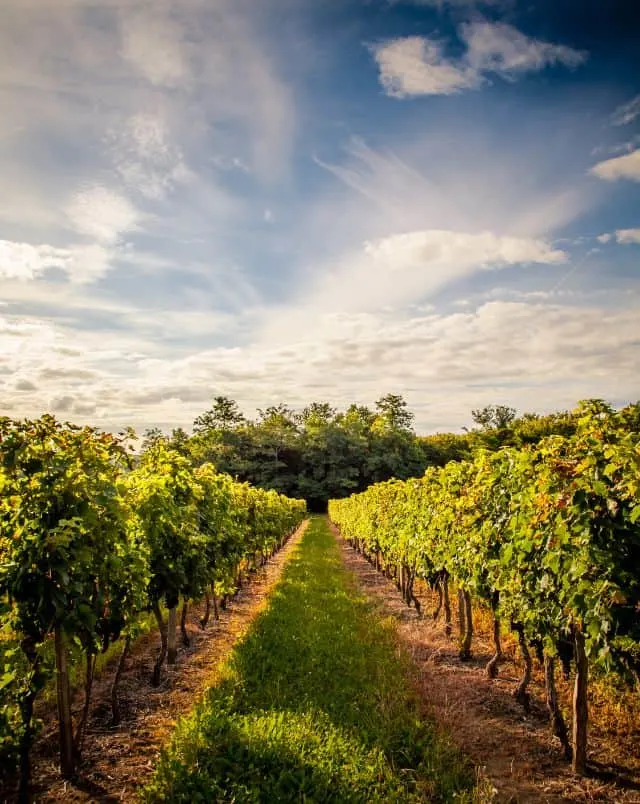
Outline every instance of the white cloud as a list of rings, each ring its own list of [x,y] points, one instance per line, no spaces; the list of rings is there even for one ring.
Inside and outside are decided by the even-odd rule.
[[[52,269],[59,269],[66,273],[70,281],[77,283],[87,283],[102,277],[109,269],[113,254],[100,245],[74,246],[67,248],[58,248],[48,245],[33,245],[25,243],[2,240],[0,244],[0,278],[15,279],[23,281],[36,279]]]
[[[0,240],[0,278],[27,280],[33,279],[53,268],[64,268],[68,258],[68,252],[63,249],[58,249],[48,245],[41,245],[35,246],[25,243]]]
[[[291,340],[299,330],[304,330],[311,336],[321,333],[323,316],[338,314],[379,314],[384,308],[401,309],[408,305],[422,303],[445,287],[481,271],[502,269],[508,266],[532,263],[557,265],[566,262],[567,255],[540,239],[500,236],[490,232],[472,233],[443,230],[425,230],[398,234],[365,243],[359,251],[353,251],[324,266],[313,281],[307,278],[290,310],[280,310],[269,317],[261,336],[265,343],[282,343]]]
[[[165,122],[160,116],[147,113],[137,113],[125,125],[110,130],[107,139],[112,149],[116,169],[128,187],[153,200],[160,200],[173,190],[176,185],[191,178],[191,173],[185,163],[181,149],[171,142],[171,135]]]
[[[170,17],[168,13],[162,9],[162,4],[158,3],[152,13],[147,9],[124,13],[121,17],[122,56],[133,65],[145,79],[157,86],[175,87],[188,80],[190,75],[187,56],[185,52],[184,33],[176,19]]]
[[[210,169],[207,160],[212,153],[247,173],[250,183],[287,181],[296,130],[297,111],[290,75],[280,68],[284,59],[280,38],[272,41],[264,27],[261,8],[234,0],[190,0],[126,3],[104,0],[88,11],[87,0],[66,0],[62,3],[30,1],[27,14],[22,0],[3,0],[0,30],[0,158],[4,166],[0,221],[11,226],[0,237],[33,243],[61,241],[61,229],[68,225],[67,206],[74,212],[73,194],[101,185],[145,208],[152,201],[156,218],[149,221],[149,233],[179,237],[214,236],[244,204],[243,191]],[[119,241],[107,218],[107,227],[83,214],[80,229],[102,245]],[[124,216],[116,230],[140,222],[120,204]],[[296,63],[304,69],[303,52]]]
[[[420,265],[425,267],[434,264],[446,266],[473,265],[484,267],[496,267],[501,265],[532,262],[553,264],[566,261],[566,252],[554,249],[543,241],[523,238],[501,237],[490,232],[475,234],[437,230],[428,230],[391,236],[375,243],[366,243],[365,250],[374,260],[385,265],[393,271],[408,265]]]
[[[374,46],[372,50],[380,71],[380,81],[387,94],[392,97],[401,98],[430,94],[450,94],[475,86],[478,82],[478,74],[464,65],[458,66],[454,61],[444,58],[441,44],[423,37],[413,36],[393,40]]]
[[[603,233],[596,238],[600,243],[605,244],[609,242],[612,238],[612,234],[608,233]]]
[[[634,121],[640,114],[640,95],[638,95],[628,102],[618,107],[611,116],[611,121],[612,125],[619,126],[626,125]]]
[[[74,246],[67,250],[68,257],[63,269],[67,274],[71,282],[82,284],[95,281],[105,276],[111,268],[116,255],[114,251],[99,244]]]
[[[471,408],[500,401],[523,410],[551,410],[571,406],[580,398],[599,395],[613,400],[637,398],[640,357],[636,346],[639,309],[502,301],[493,301],[447,314],[430,311],[411,315],[354,313],[323,315],[317,321],[321,329],[311,335],[303,328],[283,346],[249,345],[231,348],[192,349],[183,354],[161,353],[151,337],[147,342],[130,340],[115,331],[106,338],[98,333],[83,333],[81,349],[77,332],[45,321],[14,319],[0,315],[0,366],[11,375],[11,388],[37,387],[32,392],[12,395],[7,412],[35,416],[48,408],[74,420],[116,428],[131,423],[140,429],[156,424],[165,427],[188,426],[216,391],[236,398],[247,413],[272,402],[284,400],[298,407],[317,397],[343,406],[354,400],[368,404],[390,388],[402,391],[417,414],[419,430],[456,428],[468,423]]]
[[[68,248],[57,248],[47,245],[34,246],[29,243],[15,243],[9,240],[0,240],[0,278],[24,280],[36,279],[54,268],[58,268],[66,273],[70,281],[80,283],[91,282],[103,276],[109,269],[113,254],[100,245],[84,246],[72,246]]]
[[[66,211],[69,221],[76,232],[93,238],[106,245],[111,245],[117,242],[123,233],[135,230],[140,220],[139,213],[127,198],[119,193],[101,186],[95,186],[87,189],[77,192],[67,207]]]
[[[631,153],[640,143],[640,134],[635,136],[625,142],[603,146],[598,146],[592,149],[592,155],[605,154],[611,155],[623,153]]]
[[[528,37],[512,26],[504,23],[474,22],[460,26],[460,34],[467,47],[466,60],[477,72],[495,72],[506,77],[512,77],[521,72],[540,71],[546,67],[557,64],[574,69],[586,60],[586,54],[566,46]]]
[[[616,238],[619,243],[626,244],[640,244],[640,228],[634,228],[630,229],[616,230]]]
[[[511,79],[522,73],[540,70],[556,64],[574,68],[585,61],[586,53],[564,46],[528,37],[509,24],[482,21],[462,24],[458,31],[460,39],[466,43],[466,51],[460,58],[450,59],[445,56],[442,43],[427,37],[415,36],[395,39],[378,44],[372,48],[380,73],[380,82],[388,95],[399,98],[413,97],[424,95],[450,94],[479,86],[485,73],[496,73],[505,78]]]
[[[354,244],[400,232],[433,229],[473,232],[487,230],[520,237],[545,237],[566,225],[591,206],[598,188],[585,177],[577,184],[571,175],[555,168],[551,171],[539,146],[539,135],[532,131],[530,140],[520,137],[515,151],[510,140],[486,139],[486,131],[480,127],[441,131],[435,126],[415,140],[401,144],[401,150],[375,150],[359,139],[353,139],[346,148],[347,158],[336,165],[315,160],[340,180],[346,187],[342,199],[334,189],[316,212],[307,235],[312,239],[318,234],[330,231],[341,252],[351,249]],[[544,182],[531,179],[545,175]]]
[[[636,149],[632,153],[602,161],[598,163],[590,169],[590,172],[600,178],[609,181],[613,181],[619,179],[627,179],[635,181],[640,181],[640,149]]]

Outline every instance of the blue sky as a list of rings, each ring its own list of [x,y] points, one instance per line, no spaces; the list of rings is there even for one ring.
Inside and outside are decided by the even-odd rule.
[[[108,428],[189,425],[216,394],[230,395],[249,414],[279,400],[299,407],[313,400],[369,404],[386,392],[404,393],[422,433],[470,424],[470,409],[495,402],[540,412],[572,406],[578,399],[599,395],[618,405],[640,398],[640,20],[629,2],[585,3],[502,0],[331,0],[172,0],[3,0],[0,43],[0,412],[19,417],[52,411],[62,418]]]

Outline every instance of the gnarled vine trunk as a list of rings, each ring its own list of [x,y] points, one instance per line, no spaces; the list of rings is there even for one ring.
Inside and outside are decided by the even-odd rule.
[[[443,594],[442,583],[440,578],[438,578],[435,585],[435,590],[438,596],[438,602],[432,616],[434,621],[437,621],[443,606]]]
[[[20,804],[28,804],[31,799],[30,793],[31,765],[30,752],[34,734],[33,725],[32,726],[34,705],[37,694],[36,690],[29,690],[23,698],[20,704],[20,709],[22,720],[23,729],[19,742],[19,759],[20,775],[18,795],[18,800]]]
[[[154,666],[152,678],[152,685],[156,687],[160,685],[161,669],[167,654],[167,633],[159,604],[156,600],[153,605],[153,612],[155,616],[161,640],[159,653]]]
[[[462,588],[459,588],[457,592],[458,621],[459,637],[460,647],[464,639],[465,631],[465,617],[464,594]]]
[[[84,741],[85,732],[89,714],[92,689],[95,671],[96,659],[96,655],[91,649],[86,651],[85,680],[84,690],[85,698],[82,712],[80,720],[77,726],[74,742],[74,748],[77,757],[80,758]]]
[[[65,636],[59,625],[55,630],[56,678],[59,728],[60,763],[61,772],[64,778],[70,778],[75,772],[75,759],[72,718],[70,704],[70,692],[68,668],[68,654]]]
[[[36,650],[35,641],[26,636],[21,642],[20,646],[31,668],[31,683],[28,690],[21,699],[19,705],[22,723],[22,730],[19,741],[19,769],[20,773],[18,795],[19,804],[27,804],[31,799],[30,795],[31,765],[30,752],[34,736],[33,719],[34,705],[39,689],[37,682],[39,674],[41,659]]]
[[[445,627],[445,634],[450,637],[452,628],[451,625],[451,609],[449,593],[448,576],[444,575],[442,582],[443,595],[444,601]]]
[[[180,626],[183,645],[187,648],[190,644],[190,639],[188,633],[186,629],[186,625],[188,610],[188,602],[186,598],[183,601],[181,613]]]
[[[574,639],[576,670],[573,698],[573,757],[572,770],[579,775],[585,775],[587,768],[587,747],[588,705],[587,697],[588,687],[588,661],[585,649],[585,639],[583,633],[576,628],[574,635]]]
[[[119,704],[119,686],[131,644],[131,637],[127,636],[117,665],[111,689],[112,726],[115,727],[119,725],[121,721],[121,712]]]
[[[416,572],[415,568],[410,571],[409,590],[409,604],[413,603],[417,612],[418,616],[421,616],[421,605],[414,592],[414,587]]]
[[[471,648],[473,633],[473,628],[472,609],[470,593],[463,589],[462,592],[459,591],[459,606],[462,612],[461,629],[461,636],[460,659],[465,661],[471,658]]]
[[[500,620],[494,613],[493,622],[493,638],[495,651],[492,657],[486,665],[486,672],[489,678],[497,678],[499,667],[499,661],[503,658],[501,643],[501,629]]]
[[[491,606],[493,614],[493,638],[495,651],[493,656],[486,666],[486,671],[489,678],[497,678],[499,668],[498,666],[500,661],[503,657],[501,643],[501,624],[497,612],[499,601],[499,593],[494,591],[491,598]]]
[[[172,606],[168,612],[167,639],[167,663],[170,665],[175,665],[177,658],[176,630],[177,622],[177,606]]]
[[[523,676],[518,686],[513,694],[515,699],[521,704],[527,713],[530,711],[529,696],[527,689],[531,679],[532,667],[531,657],[525,637],[522,625],[514,624],[513,627],[518,635],[518,641],[524,664]]]
[[[555,682],[555,658],[545,654],[544,659],[546,702],[551,721],[552,732],[559,740],[563,749],[564,755],[567,760],[571,760],[572,756],[572,749],[569,742],[567,729],[557,697]]]
[[[211,604],[211,600],[210,595],[208,590],[204,592],[205,602],[205,610],[203,616],[200,621],[200,626],[203,631],[206,627],[210,618]]]

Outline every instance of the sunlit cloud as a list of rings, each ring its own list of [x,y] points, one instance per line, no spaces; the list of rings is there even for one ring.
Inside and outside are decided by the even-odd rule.
[[[509,80],[528,72],[535,72],[556,64],[574,69],[585,61],[587,54],[568,47],[528,37],[509,24],[482,21],[462,24],[458,30],[459,38],[467,45],[462,57],[450,58],[446,56],[444,42],[426,37],[416,36],[395,39],[375,45],[372,50],[380,71],[380,82],[388,95],[399,98],[455,93],[480,86],[486,74],[493,73]]]
[[[640,181],[640,149],[637,149],[632,152],[625,155],[602,161],[591,168],[590,172],[599,178],[608,181],[614,181],[620,179],[624,179],[634,181]]]

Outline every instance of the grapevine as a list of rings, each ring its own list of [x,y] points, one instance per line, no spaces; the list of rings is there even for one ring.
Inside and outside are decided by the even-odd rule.
[[[599,402],[584,402],[573,412],[578,425],[573,434],[551,436],[523,449],[508,447],[492,453],[480,450],[469,460],[428,469],[422,479],[381,483],[347,499],[330,501],[329,514],[347,540],[395,577],[407,603],[411,603],[413,575],[445,587],[452,577],[460,589],[460,655],[463,660],[470,655],[473,633],[471,596],[493,608],[495,653],[486,671],[494,676],[501,656],[500,622],[509,623],[517,634],[526,669],[515,695],[526,707],[531,669],[530,646],[534,647],[545,668],[547,700],[555,735],[559,737],[576,773],[585,773],[587,761],[587,693],[590,668],[631,677],[640,673],[640,440],[632,410],[616,411]],[[560,656],[566,665],[568,643],[576,659],[571,746],[555,692],[555,659]]]

